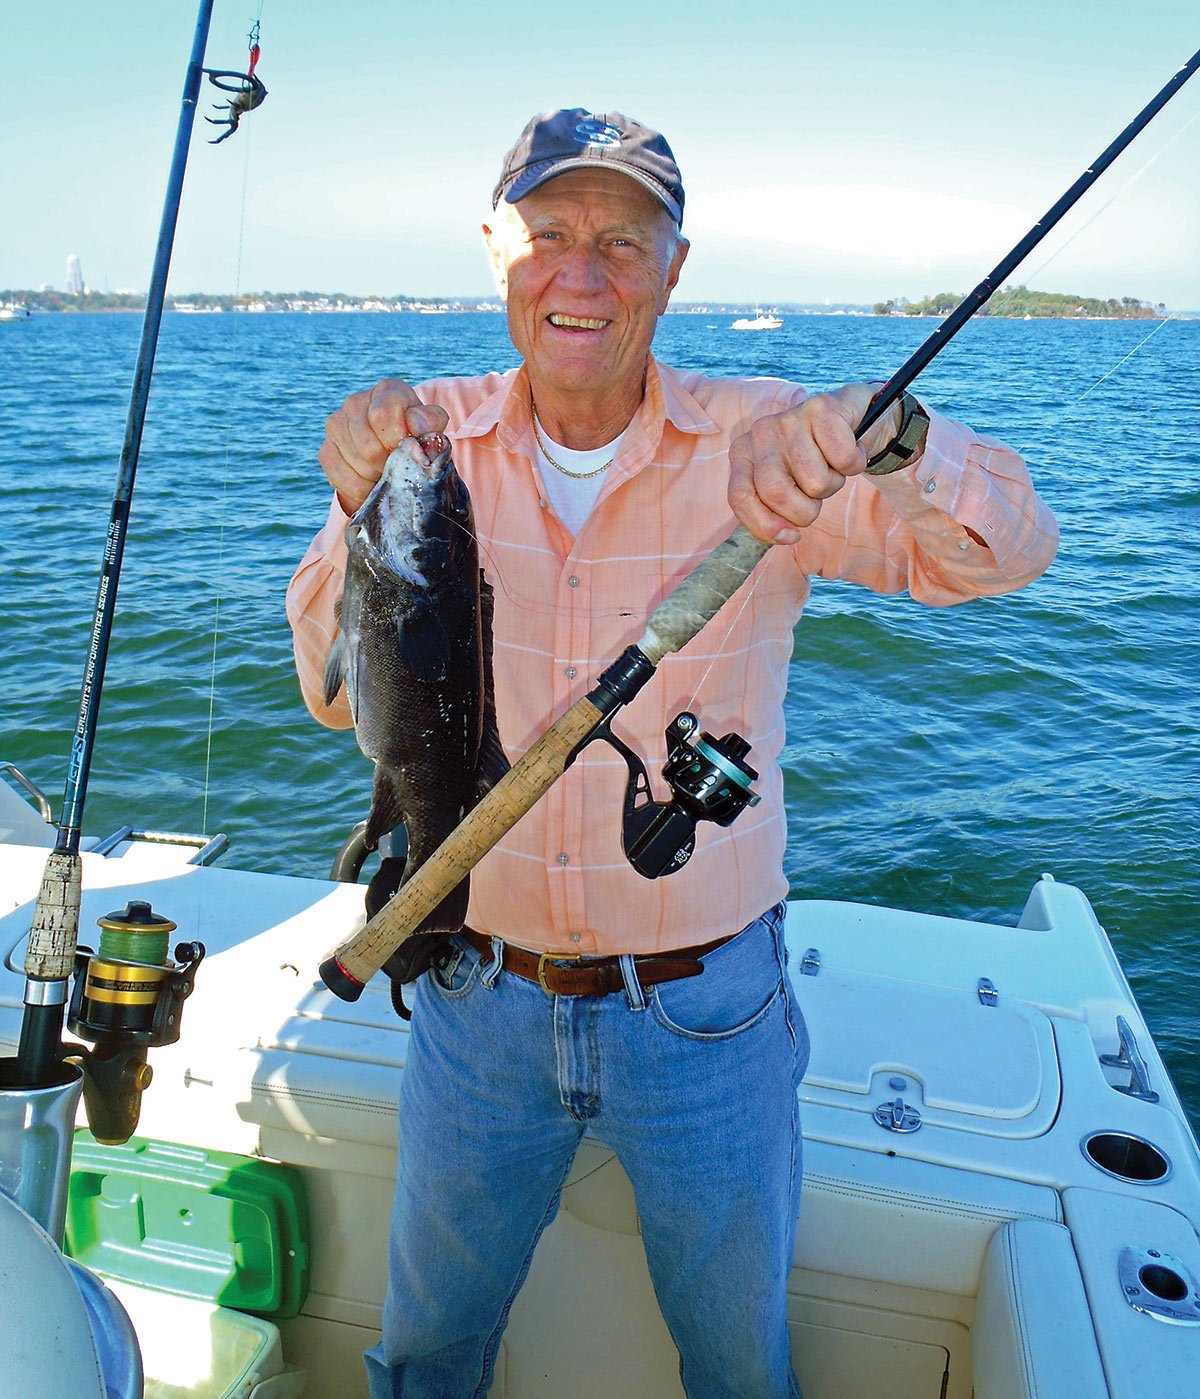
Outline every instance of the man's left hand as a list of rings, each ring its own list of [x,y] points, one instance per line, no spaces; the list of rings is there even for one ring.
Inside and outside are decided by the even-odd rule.
[[[797,407],[759,420],[730,446],[729,504],[740,522],[761,541],[789,545],[798,542],[802,529],[815,522],[824,501],[841,489],[847,478],[864,472],[868,459],[883,450],[899,433],[901,410],[897,403],[857,442],[854,433],[879,385],[853,384],[808,398]]]

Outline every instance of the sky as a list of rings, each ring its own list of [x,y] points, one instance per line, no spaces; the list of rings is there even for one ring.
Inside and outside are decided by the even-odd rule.
[[[503,154],[532,113],[563,105],[622,111],[662,130],[674,148],[688,193],[684,229],[693,246],[675,299],[764,302],[873,301],[971,289],[1200,46],[1198,0],[857,0],[856,4],[602,3],[401,3],[397,0],[216,0],[207,66],[243,67],[248,27],[261,10],[261,75],[271,95],[230,140],[212,147],[196,125],[169,286],[174,293],[309,289],[383,295],[488,295],[493,289],[479,234]],[[147,287],[197,7],[193,0],[60,0],[52,9],[10,4],[0,20],[0,168],[6,216],[0,223],[0,287],[64,286],[67,254],[78,254],[87,285],[99,291]],[[1132,296],[1176,309],[1200,310],[1200,76],[1194,78],[1012,279],[1085,296]]]

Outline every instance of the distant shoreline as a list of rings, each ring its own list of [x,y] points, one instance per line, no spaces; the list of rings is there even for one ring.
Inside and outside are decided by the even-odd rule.
[[[178,314],[418,314],[433,315],[475,313],[503,314],[504,306],[494,299],[463,297],[434,298],[359,296],[310,292],[278,293],[263,292],[240,295],[199,293],[168,297],[164,310]],[[1042,320],[1200,319],[1200,310],[1172,311],[1127,297],[1108,301],[1046,293],[1029,293],[1020,288],[1006,290],[996,309],[986,305],[979,314],[993,319]],[[134,292],[66,294],[54,291],[0,290],[0,312],[11,311],[4,319],[24,319],[31,314],[143,313],[146,297]],[[942,319],[959,299],[948,293],[916,303],[899,298],[871,305],[842,302],[805,303],[773,302],[769,309],[779,317],[836,316]],[[672,304],[666,314],[739,318],[762,310],[762,303],[715,301]]]

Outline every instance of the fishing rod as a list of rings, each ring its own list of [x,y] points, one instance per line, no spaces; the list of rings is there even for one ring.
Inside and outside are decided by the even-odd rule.
[[[343,1000],[357,1000],[366,983],[432,911],[567,768],[582,746],[596,738],[607,738],[612,715],[639,692],[665,655],[679,650],[707,624],[772,546],[739,527],[690,573],[653,613],[642,637],[599,677],[597,685],[547,729],[380,911],[361,928],[344,940],[319,967],[324,984]],[[1200,67],[1200,50],[1189,59],[1063,195],[875,394],[854,433],[858,439],[887,411],[975,313]],[[738,784],[727,760],[717,768]]]
[[[37,1088],[52,1081],[59,1058],[68,979],[75,966],[83,867],[79,852],[83,814],[128,523],[190,140],[202,79],[206,73],[217,89],[234,94],[225,105],[229,115],[216,123],[236,129],[238,115],[260,104],[267,92],[253,73],[259,50],[252,33],[249,74],[205,70],[203,64],[214,0],[200,0],[154,259],[115,491],[103,554],[92,628],[55,845],[46,862],[26,949],[24,1005],[16,1072],[23,1087]]]

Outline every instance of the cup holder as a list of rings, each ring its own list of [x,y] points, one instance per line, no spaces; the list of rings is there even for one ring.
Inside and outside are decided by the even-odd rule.
[[[1108,1131],[1089,1134],[1081,1141],[1081,1148],[1085,1156],[1097,1169],[1119,1180],[1137,1184],[1147,1185],[1160,1183],[1168,1179],[1172,1171],[1172,1163],[1166,1155],[1149,1141],[1128,1133]]]

